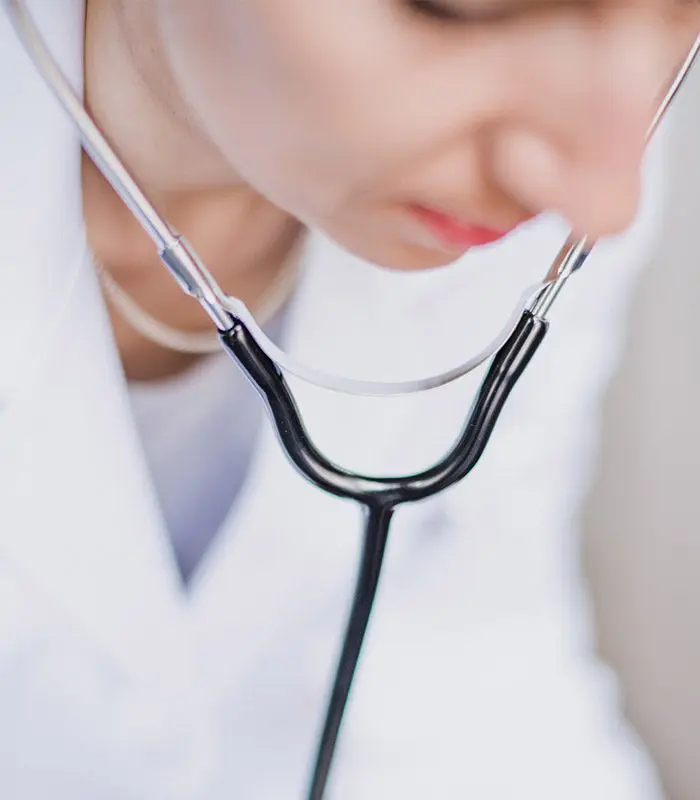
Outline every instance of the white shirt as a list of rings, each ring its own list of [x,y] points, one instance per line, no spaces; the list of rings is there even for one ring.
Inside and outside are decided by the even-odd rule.
[[[236,364],[222,353],[204,358],[183,374],[166,380],[130,383],[130,395],[134,416],[155,490],[172,543],[179,568],[185,582],[189,580],[217,532],[229,514],[247,476],[262,416],[263,409],[257,394]],[[268,336],[279,343],[285,319],[283,310],[265,326]]]
[[[227,515],[244,482],[260,422],[261,408],[254,391],[228,357],[215,356],[196,366],[183,376],[160,382],[131,385],[131,397],[135,421],[141,437],[152,480],[183,578],[188,581],[211,541]]]

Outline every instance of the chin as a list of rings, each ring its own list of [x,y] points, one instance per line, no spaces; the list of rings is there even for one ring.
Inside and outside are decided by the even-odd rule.
[[[454,263],[463,257],[466,251],[458,252],[448,252],[432,247],[405,242],[398,239],[389,239],[379,240],[375,237],[352,237],[334,236],[330,231],[328,235],[340,246],[357,257],[369,262],[380,268],[396,271],[409,271],[432,270],[448,266]]]

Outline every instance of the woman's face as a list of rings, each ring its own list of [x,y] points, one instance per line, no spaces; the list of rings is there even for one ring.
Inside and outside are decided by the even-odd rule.
[[[679,0],[533,0],[473,0],[156,0],[171,73],[194,118],[241,177],[274,202],[360,256],[381,265],[412,268],[435,266],[454,260],[480,235],[459,222],[505,231],[540,211],[551,210],[563,214],[576,231],[596,236],[619,231],[630,222],[636,209],[644,134],[666,83],[683,59],[698,27],[697,10]]]

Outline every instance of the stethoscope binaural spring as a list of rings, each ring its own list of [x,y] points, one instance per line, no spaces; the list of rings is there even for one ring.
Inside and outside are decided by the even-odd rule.
[[[480,459],[507,398],[548,332],[548,312],[571,275],[583,265],[595,243],[585,238],[568,237],[542,283],[527,291],[502,334],[479,354],[458,367],[442,374],[401,382],[362,381],[324,373],[296,362],[267,339],[242,301],[225,295],[191,247],[160,217],[98,129],[50,53],[22,0],[1,0],[31,58],[80,131],[83,147],[156,245],[160,258],[184,291],[200,303],[218,329],[223,349],[237,362],[257,390],[267,408],[286,456],[306,479],[324,491],[359,503],[365,511],[364,539],[354,596],[308,789],[307,800],[323,800],[340,728],[376,593],[392,518],[398,506],[433,496],[465,477]],[[423,472],[392,478],[366,476],[342,469],[318,450],[308,433],[283,373],[287,372],[322,387],[351,394],[387,395],[413,393],[445,385],[492,358],[458,439],[441,461]],[[675,77],[646,134],[650,139],[688,74],[700,48],[699,35]]]

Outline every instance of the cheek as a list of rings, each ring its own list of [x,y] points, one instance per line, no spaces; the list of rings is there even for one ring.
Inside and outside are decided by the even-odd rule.
[[[477,53],[465,58],[465,48],[428,47],[408,34],[386,10],[391,5],[369,0],[245,0],[219,7],[219,17],[200,10],[219,0],[203,0],[204,7],[190,5],[169,39],[175,77],[205,131],[241,178],[311,227],[318,228],[360,257],[387,266],[434,267],[451,259],[399,245],[402,223],[397,204],[419,196],[444,199],[449,191],[463,197],[474,188],[470,138],[480,119],[479,104],[486,95],[473,63],[483,61]]]
[[[214,15],[209,8],[214,0],[205,0],[201,8],[191,5],[172,22],[170,55],[177,81],[202,127],[242,178],[283,207],[307,219],[338,215],[347,206],[378,195],[435,141],[436,113],[425,114],[426,100],[415,93],[417,71],[393,18],[385,20],[373,0],[328,0],[320,6],[310,0],[259,0],[234,3]]]

